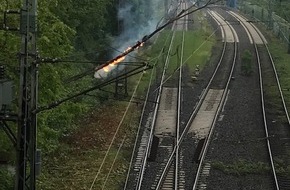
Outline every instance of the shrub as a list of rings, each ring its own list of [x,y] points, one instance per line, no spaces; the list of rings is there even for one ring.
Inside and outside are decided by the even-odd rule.
[[[249,50],[245,50],[242,55],[242,61],[241,68],[242,74],[246,76],[250,76],[251,75],[253,71],[252,64],[252,55],[250,51]]]

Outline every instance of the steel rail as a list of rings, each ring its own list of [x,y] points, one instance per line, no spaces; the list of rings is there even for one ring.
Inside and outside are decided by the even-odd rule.
[[[101,173],[101,171],[111,149],[118,133],[119,132],[122,125],[129,109],[133,101],[132,101],[134,97],[137,92],[137,89],[141,81],[142,77],[142,75],[141,75],[133,91],[132,95],[124,113],[121,119],[121,120],[118,125],[111,141],[103,159],[100,165],[97,173],[94,178],[92,184],[91,182],[90,190],[92,190],[98,177]]]
[[[133,151],[131,158],[127,175],[123,190],[126,190],[127,188],[130,172],[130,168],[131,169],[134,157],[134,154],[136,150],[139,136],[141,131],[142,123],[143,121],[146,108],[146,106],[148,102],[150,92],[150,88],[152,84],[153,78],[154,70],[156,70],[156,68],[155,66],[151,73],[150,80],[149,82],[147,91],[145,101],[144,99],[144,104],[142,110],[142,112],[140,118],[141,118],[138,127],[138,129],[134,144]],[[154,65],[156,65],[158,61],[158,57],[159,58],[165,53],[163,53],[165,46],[161,49],[161,50],[156,60]],[[166,38],[165,43],[166,44],[169,39],[170,35],[169,34]],[[138,178],[140,177],[138,174]],[[144,158],[143,159],[144,161]]]
[[[209,145],[214,129],[218,116],[224,105],[228,92],[228,90],[231,80],[234,70],[236,64],[237,56],[237,48],[238,50],[237,43],[237,37],[234,33],[234,29],[232,28],[228,22],[226,22],[233,34],[235,40],[234,45],[234,52],[232,66],[226,85],[222,95],[221,101],[218,106],[217,112],[215,114],[213,122],[210,128],[209,134],[208,135],[206,139],[204,147],[202,151],[202,155],[199,163],[198,166],[197,174],[196,174],[193,186],[193,190],[197,189],[199,180],[203,165],[203,163],[205,160],[205,159]],[[225,30],[223,25],[219,22],[220,25],[222,29]],[[226,34],[226,32],[224,31],[225,36]],[[218,21],[217,18],[216,21]],[[224,42],[227,43],[229,42]]]
[[[165,74],[167,70],[169,62],[169,56],[171,48],[172,48],[173,40],[175,36],[175,32],[173,30],[173,32],[169,47],[165,62],[164,67],[162,74],[161,81],[160,85],[158,89],[158,94],[156,102],[157,102],[154,111],[154,113],[151,126],[150,134],[148,140],[148,142],[144,156],[142,167],[139,178],[138,184],[136,189],[141,190],[142,182],[144,177],[146,165],[147,163],[147,159],[149,155],[149,151],[151,147],[151,143],[152,143],[155,126],[156,120],[157,120],[158,110],[160,103],[162,91],[163,84],[164,84],[163,82],[165,78]]]
[[[126,190],[127,188],[128,181],[129,179],[130,171],[133,161],[134,157],[134,153],[136,150],[138,141],[138,137],[139,137],[143,120],[146,106],[148,101],[150,90],[150,85],[151,87],[154,72],[156,69],[156,67],[153,68],[155,69],[152,69],[148,86],[148,90],[147,91],[146,96],[142,110],[141,114],[141,118],[139,123],[137,132],[135,140],[132,154],[130,162],[128,169],[128,171],[126,179],[124,186],[124,188],[122,189]]]
[[[249,33],[251,38],[252,38],[253,44],[255,51],[257,59],[258,68],[259,72],[259,81],[260,89],[261,103],[263,119],[264,126],[266,137],[266,142],[270,159],[271,167],[272,170],[275,183],[276,189],[279,190],[279,184],[277,178],[276,170],[275,168],[274,161],[271,148],[269,137],[268,127],[266,117],[265,104],[263,88],[263,79],[262,75],[261,66],[260,57],[257,45],[254,40],[253,36],[247,26],[243,23],[241,19],[231,12],[229,12],[230,14],[238,20],[240,21],[240,22]],[[258,34],[260,35],[259,31]],[[261,38],[262,40],[264,39],[262,38]]]
[[[174,157],[176,149],[180,146],[182,142],[190,127],[192,122],[200,108],[205,98],[211,84],[222,62],[223,58],[225,54],[225,50],[227,46],[227,44],[225,43],[223,43],[223,48],[221,53],[220,58],[212,76],[209,81],[203,92],[201,93],[200,98],[196,105],[195,109],[193,110],[187,123],[184,130],[183,131],[179,138],[177,143],[174,147],[170,156],[164,169],[162,174],[161,174],[159,182],[157,186],[158,187],[160,188],[161,184],[161,180],[162,182],[164,178],[169,169]],[[185,63],[187,61],[186,59]],[[183,62],[182,66],[184,64]]]
[[[279,78],[275,65],[274,61],[268,46],[266,42],[266,40],[256,26],[252,23],[250,23],[251,25],[257,32],[261,38],[265,47],[267,51],[268,56],[271,62],[271,67],[272,67],[275,78],[275,80],[277,84],[278,89],[282,104],[285,114],[286,117],[288,122],[288,126],[290,127],[290,122],[288,110],[286,105],[283,93],[280,82]],[[287,186],[283,186],[284,182],[283,182],[284,180],[280,178],[279,180],[279,175],[277,171],[277,178],[279,189],[288,189],[289,187],[289,181],[288,179],[288,184]],[[285,149],[289,148],[286,145]]]
[[[180,128],[181,109],[182,93],[182,67],[184,52],[185,34],[183,29],[182,36],[182,43],[181,48],[180,65],[179,71],[178,90],[178,94],[177,111],[177,115],[176,132],[176,142],[174,143],[177,143],[179,138]],[[179,148],[178,146],[176,150],[175,165],[175,181],[174,186],[175,190],[178,190],[179,182]],[[184,8],[185,10],[186,8],[186,3]],[[187,25],[185,24],[187,23],[183,22],[184,25]],[[187,27],[183,26],[185,29],[186,31],[186,28]]]
[[[264,42],[264,46],[265,46],[268,53],[269,59],[270,57],[272,67],[275,75],[275,77],[277,84],[279,90],[280,96],[283,106],[287,119],[289,125],[290,127],[290,119],[288,110],[286,105],[285,100],[281,86],[278,74],[277,73],[277,72],[273,58],[271,54],[268,46],[266,42],[265,43],[265,39],[261,37],[262,41]],[[261,36],[260,32],[257,31],[259,31],[253,23],[250,23],[258,33]]]
[[[184,46],[185,38],[184,29],[186,30],[187,27],[185,25],[187,24],[183,21],[182,20],[183,27],[182,38],[181,49],[180,64],[179,69],[178,88],[177,108],[177,114],[176,112],[177,117],[176,124],[176,134],[175,139],[176,137],[175,144],[176,146],[177,144],[180,133],[180,122],[181,108],[182,90],[182,68],[184,52]],[[178,190],[179,180],[179,147],[177,147],[175,153],[175,162],[174,183],[172,188],[173,188],[176,190]],[[156,189],[160,189],[163,184],[163,179],[159,179],[158,185],[157,185]],[[182,9],[186,10],[186,4],[181,4],[182,2],[179,3],[181,8]]]
[[[179,68],[180,73],[179,71],[178,89],[177,107],[176,116],[177,114],[177,116],[175,132],[176,132],[175,140],[175,144],[176,144],[179,137],[179,126],[180,108],[180,99],[181,87],[180,83],[181,77],[181,68]],[[174,176],[174,183],[172,187],[173,188],[176,190],[177,190],[178,178],[178,166],[179,154],[178,150],[176,150],[175,155],[175,159]],[[179,21],[176,21],[172,27],[172,30],[176,30],[178,25],[177,22]],[[181,58],[182,60],[183,52],[184,43],[182,42]],[[178,5],[182,10],[183,8],[183,4],[181,4],[181,0]],[[163,184],[161,183],[157,183],[160,184],[160,188],[158,185],[156,188],[157,189],[161,188],[161,187]],[[169,76],[165,81],[162,81],[163,84],[167,82],[166,81],[170,78]],[[181,61],[180,65],[182,63]],[[174,74],[173,72],[172,76]],[[184,36],[184,33],[183,34]],[[159,180],[160,182],[160,179]]]
[[[266,114],[265,107],[264,93],[263,90],[264,90],[263,85],[263,78],[261,68],[260,56],[259,53],[256,43],[254,43],[255,51],[256,52],[257,60],[259,71],[259,77],[260,89],[261,99],[262,107],[263,119],[266,136],[267,145],[269,154],[270,157],[272,170],[275,182],[276,188],[278,190],[280,189],[277,177],[276,170],[274,163],[273,154],[272,156],[272,151],[270,143],[269,136]],[[252,35],[251,36],[252,38]]]
[[[283,93],[280,82],[279,77],[277,73],[277,72],[274,61],[264,37],[262,35],[256,26],[252,23],[250,23],[251,25],[257,32],[261,38],[265,47],[267,51],[267,54],[271,62],[271,64],[277,85],[281,100],[285,114],[286,118],[287,118],[288,124],[290,127],[290,122],[289,115],[285,101]],[[275,187],[278,189],[281,189],[285,188],[284,186],[283,188],[282,182],[280,185],[279,180],[279,176],[280,175],[276,174],[277,175],[277,179],[278,185],[279,188]]]

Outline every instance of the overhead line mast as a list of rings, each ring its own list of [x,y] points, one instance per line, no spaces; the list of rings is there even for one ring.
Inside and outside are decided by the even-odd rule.
[[[36,22],[37,12],[37,4],[36,0],[23,0],[23,6],[21,10],[20,23],[21,44],[21,48],[19,56],[20,58],[20,74],[19,101],[18,124],[17,149],[16,181],[15,188],[17,190],[34,190],[36,186],[36,134],[37,122],[36,113],[32,112],[37,108],[37,97],[38,79],[37,62],[36,39],[37,26]]]

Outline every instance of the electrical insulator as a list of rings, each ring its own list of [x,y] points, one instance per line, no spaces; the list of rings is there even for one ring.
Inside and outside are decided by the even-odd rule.
[[[0,79],[4,79],[5,75],[5,67],[2,65],[0,65]]]

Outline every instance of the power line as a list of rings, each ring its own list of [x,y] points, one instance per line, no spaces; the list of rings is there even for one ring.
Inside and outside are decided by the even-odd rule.
[[[151,66],[147,65],[146,65],[144,69],[140,69],[144,67],[145,66],[141,66],[131,70],[118,76],[114,78],[97,85],[82,91],[72,95],[70,95],[62,99],[55,101],[49,105],[40,107],[34,110],[33,109],[33,113],[38,113],[43,111],[52,109],[64,103],[65,102],[80,96],[85,95],[90,92],[96,90],[113,83],[117,81],[117,80],[121,80],[129,77],[140,73],[152,68]]]
[[[90,70],[84,71],[85,72],[79,74],[72,78],[80,79],[97,71],[102,69],[112,63],[126,56],[137,49],[150,39],[159,32],[175,21],[182,18],[186,16],[202,9],[208,6],[209,5],[214,4],[222,0],[211,1],[213,0],[208,0],[203,6],[199,7],[198,8],[191,11],[188,10],[192,9],[195,5],[193,5],[183,10],[175,17],[169,20],[164,24],[156,29],[151,33],[149,35],[145,35],[141,40],[136,42],[131,48],[124,52],[123,52],[114,58],[106,62],[101,65],[96,67],[94,70]]]

